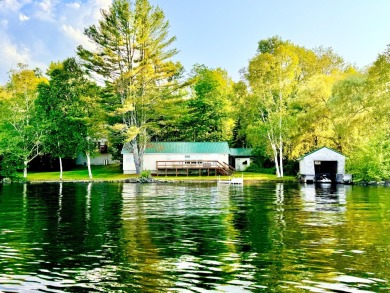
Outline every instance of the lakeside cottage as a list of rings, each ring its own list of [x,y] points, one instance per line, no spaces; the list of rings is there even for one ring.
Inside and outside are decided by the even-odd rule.
[[[321,148],[316,150],[309,153],[298,159],[299,163],[300,180],[303,182],[320,182],[321,178],[325,177],[329,179],[333,182],[342,183],[351,183],[352,178],[350,174],[345,174],[345,163],[346,157],[340,153],[330,148],[326,147]]]
[[[245,166],[250,164],[250,159],[248,152],[240,151],[237,149],[230,149],[227,142],[149,142],[146,147],[144,157],[144,163],[143,170],[149,170],[155,175],[172,174],[188,174],[194,170],[200,173],[215,174],[230,175],[234,169],[229,163],[229,156],[232,151],[235,155],[235,163],[241,171]],[[132,149],[127,145],[122,149],[123,161],[123,170],[124,174],[133,174],[136,172]]]

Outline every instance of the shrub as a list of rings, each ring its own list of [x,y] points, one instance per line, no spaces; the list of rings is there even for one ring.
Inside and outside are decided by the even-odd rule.
[[[253,162],[243,171],[248,172],[254,172],[266,174],[276,174],[276,169],[275,167],[267,168],[261,167],[257,164]]]
[[[7,153],[0,157],[0,178],[6,177],[11,178],[17,178],[17,171],[22,168],[22,165],[20,159],[11,153]]]
[[[153,182],[152,176],[151,175],[151,171],[147,170],[143,170],[145,171],[141,171],[139,181],[141,183],[149,183]]]

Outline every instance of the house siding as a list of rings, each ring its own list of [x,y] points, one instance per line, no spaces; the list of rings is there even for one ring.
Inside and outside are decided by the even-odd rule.
[[[99,154],[99,155],[95,157],[91,157],[91,165],[104,165],[115,164],[120,163],[117,161],[112,159],[112,155],[107,153],[108,154]],[[87,160],[85,156],[86,155],[79,153],[76,159],[76,165],[86,165]]]
[[[156,161],[180,161],[191,160],[218,161],[228,164],[229,160],[229,148],[227,142],[152,142],[147,144],[143,159],[143,170],[150,170],[152,173],[157,172],[156,165]],[[122,149],[123,159],[123,172],[126,174],[132,174],[136,173],[132,150],[131,150],[128,145]]]
[[[339,153],[328,148],[322,148],[303,157],[299,160],[300,172],[301,174],[310,175],[315,175],[315,161],[337,161],[337,173],[341,174],[345,174],[345,156]]]

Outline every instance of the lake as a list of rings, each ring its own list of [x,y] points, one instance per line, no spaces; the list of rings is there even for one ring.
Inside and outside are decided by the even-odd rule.
[[[386,292],[390,291],[390,187],[371,187],[340,185],[335,186],[270,183],[253,184],[239,187],[213,184],[58,183],[54,184],[0,184],[0,292]]]

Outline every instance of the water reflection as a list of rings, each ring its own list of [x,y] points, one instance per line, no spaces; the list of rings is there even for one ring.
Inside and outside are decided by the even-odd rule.
[[[346,197],[347,193],[351,190],[352,186],[349,185],[321,183],[323,184],[301,184],[301,196],[303,200],[303,205],[305,211],[313,212],[318,211],[326,212],[341,213],[345,212],[346,208]]]
[[[389,290],[390,266],[390,193],[389,189],[339,185],[325,186],[290,184],[258,184],[239,187],[211,184],[73,184],[4,185],[0,187],[0,292],[301,292],[376,292]]]

